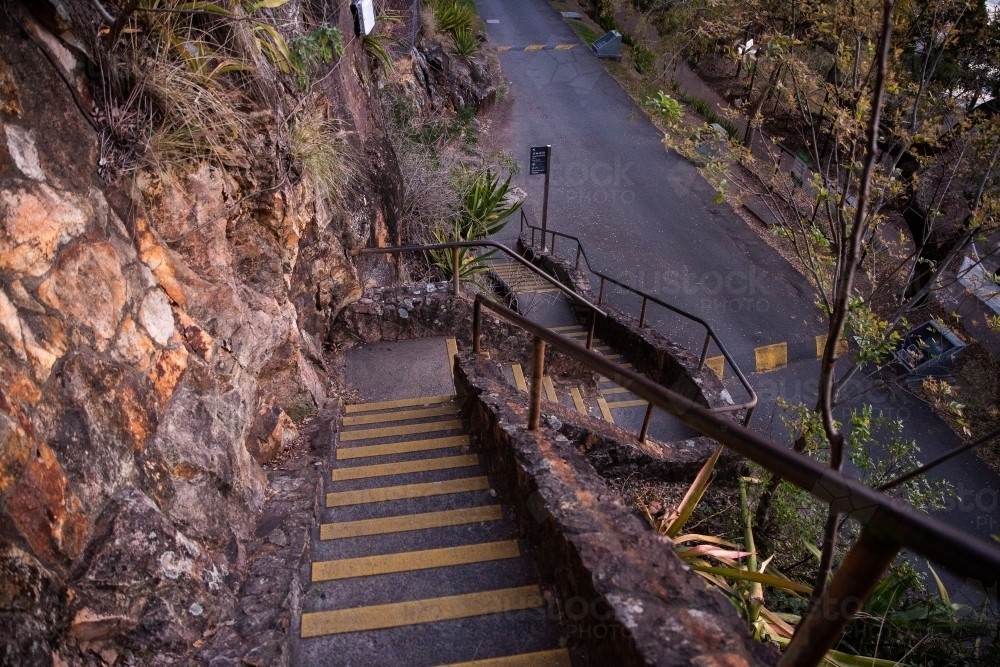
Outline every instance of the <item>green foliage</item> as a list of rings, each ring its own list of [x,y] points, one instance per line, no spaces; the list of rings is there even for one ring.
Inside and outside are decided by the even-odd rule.
[[[293,119],[290,129],[290,149],[293,165],[300,166],[302,174],[311,181],[319,197],[323,198],[332,206],[338,205],[343,199],[351,172],[347,158],[346,144],[334,123],[327,119],[321,108],[311,108],[301,113]]]
[[[730,140],[737,141],[741,141],[739,129],[729,120],[721,117],[716,113],[711,103],[696,97],[691,97],[687,101],[696,112],[703,116],[708,124],[718,124],[725,130]]]
[[[645,100],[645,105],[653,107],[659,114],[665,123],[669,125],[673,125],[680,121],[681,115],[681,107],[679,102],[661,90],[659,90],[655,96],[650,97]]]
[[[344,51],[342,40],[342,34],[339,29],[325,24],[308,33],[294,37],[288,43],[289,60],[297,76],[296,81],[300,90],[308,90],[309,82],[308,69],[315,65],[331,62],[336,57],[343,57]]]
[[[599,33],[592,28],[585,22],[577,20],[570,20],[569,25],[586,44],[591,44],[601,37],[601,33]]]
[[[463,29],[471,31],[475,17],[475,11],[457,0],[442,0],[433,5],[433,10],[437,20],[438,29],[451,33]]]
[[[460,28],[455,30],[452,33],[455,43],[455,54],[461,57],[469,57],[479,52],[480,48],[479,40],[475,33],[469,28]]]

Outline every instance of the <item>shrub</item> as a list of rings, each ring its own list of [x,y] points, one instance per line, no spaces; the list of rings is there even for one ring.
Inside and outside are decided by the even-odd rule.
[[[434,12],[436,19],[438,29],[448,32],[454,33],[459,30],[464,29],[471,30],[475,16],[473,10],[467,6],[460,3],[456,0],[450,2],[444,1],[434,5]]]
[[[645,105],[653,107],[667,124],[675,124],[681,119],[681,107],[679,102],[661,90],[656,95],[646,99]]]
[[[455,54],[461,57],[469,57],[477,53],[480,49],[480,44],[478,39],[474,32],[468,28],[455,29],[452,34],[455,42]]]
[[[331,206],[335,206],[341,202],[346,191],[350,173],[347,157],[346,145],[335,124],[326,118],[322,108],[314,107],[304,111],[294,118],[290,130],[290,153],[295,164],[300,165],[302,174],[310,180],[319,197],[327,201]]]

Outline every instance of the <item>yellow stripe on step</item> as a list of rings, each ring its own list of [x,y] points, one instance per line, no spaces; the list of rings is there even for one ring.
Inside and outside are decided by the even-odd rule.
[[[474,563],[516,558],[520,556],[517,540],[501,541],[417,551],[316,562],[312,564],[312,582],[352,578],[428,569]]]
[[[408,398],[376,402],[355,404],[345,406],[344,410],[346,414],[371,411],[438,404],[452,401],[455,397],[452,395],[433,395],[431,396]]]
[[[490,487],[486,476],[435,482],[414,484],[339,492],[331,492],[326,495],[326,507],[335,507],[376,502],[407,499],[481,490],[486,490]]]
[[[584,415],[588,414],[580,392],[577,387],[571,387],[570,392],[576,409],[579,414]]]
[[[723,355],[707,358],[705,361],[705,365],[715,373],[719,379],[723,379],[725,367],[725,359]]]
[[[584,330],[580,325],[565,325],[567,326],[550,327],[550,330],[554,332],[560,332],[576,330]]]
[[[458,429],[464,428],[460,419],[439,421],[413,424],[401,426],[374,428],[340,432],[339,437],[341,442],[402,435],[406,435]]]
[[[521,587],[481,592],[453,596],[302,614],[300,636],[304,638],[343,633],[395,627],[448,620],[541,607],[543,600],[538,586]]]
[[[622,387],[614,387],[607,389],[602,389],[600,390],[603,395],[619,394],[624,393],[630,393],[630,390]]]
[[[516,388],[522,392],[527,393],[527,387],[524,375],[520,364],[512,364],[512,371],[514,376]]]
[[[469,446],[470,442],[469,436],[463,435],[440,438],[433,438],[375,445],[340,448],[337,449],[337,460],[343,460],[414,452],[448,448]]]
[[[546,651],[485,659],[439,666],[440,667],[571,667],[570,656],[567,649],[561,648]]]
[[[603,397],[598,397],[597,401],[602,415],[605,421],[609,423],[614,424],[614,420],[607,403]]]
[[[551,402],[559,402],[550,376],[543,376],[542,384],[546,399]]]
[[[468,508],[353,521],[320,525],[320,540],[327,540],[402,532],[500,520],[503,516],[502,507],[498,505],[488,505]]]
[[[396,475],[446,469],[474,466],[479,464],[478,455],[472,454],[401,462],[344,468],[332,470],[332,481],[340,481],[373,477]]]
[[[439,416],[454,416],[456,412],[455,407],[449,404],[430,408],[392,412],[347,416],[343,418],[343,425],[348,426],[399,421]]]
[[[627,408],[641,406],[646,406],[649,402],[639,399],[641,400],[632,400],[609,403],[607,404],[610,409]]]

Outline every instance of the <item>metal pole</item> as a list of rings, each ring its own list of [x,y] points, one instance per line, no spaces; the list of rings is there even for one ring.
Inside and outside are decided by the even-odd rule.
[[[867,598],[899,551],[899,545],[875,534],[872,530],[866,527],[845,558],[825,594],[818,600],[814,600],[798,626],[788,646],[779,660],[778,667],[813,667],[819,664],[827,652],[841,636],[845,627]]]
[[[550,248],[550,253],[551,253],[554,258],[555,256],[555,248],[556,236],[555,232],[552,232],[552,240]]]
[[[605,281],[603,276],[601,276],[600,283],[599,293],[597,305],[601,305],[603,300],[604,288]]]
[[[699,371],[703,370],[706,361],[707,355],[711,340],[711,336],[709,332],[706,332],[705,340],[702,351],[698,368]]]
[[[552,150],[551,145],[546,145],[546,166],[544,186],[543,205],[542,213],[541,232],[542,254],[546,251],[545,245],[546,241],[547,215],[551,166],[551,160]]]
[[[582,247],[578,241],[578,249],[576,255],[575,266],[575,270],[579,270],[579,265]]]
[[[530,388],[528,426],[528,430],[537,430],[540,419],[540,405],[542,390],[542,381],[544,369],[544,364],[545,342],[539,337],[535,335],[533,345],[532,380]]]
[[[591,314],[587,338],[586,345],[586,349],[591,350],[593,345],[594,335],[595,330],[597,313],[593,310],[590,310]]]
[[[481,352],[481,326],[480,322],[481,314],[481,302],[477,300],[474,302],[473,323],[473,353],[478,354]]]
[[[748,408],[742,423],[743,426],[748,427],[753,415],[754,411],[754,407]]]
[[[452,248],[453,276],[453,291],[456,296],[460,294],[460,278],[459,255],[459,248],[457,247]]]
[[[533,250],[535,243],[535,229],[533,226],[531,229],[531,247]]]
[[[645,318],[646,314],[647,304],[648,299],[644,295],[642,303],[640,316],[639,321],[639,327],[640,329],[644,327]]]
[[[654,407],[652,403],[648,403],[639,437],[640,442],[645,442],[652,416]]]

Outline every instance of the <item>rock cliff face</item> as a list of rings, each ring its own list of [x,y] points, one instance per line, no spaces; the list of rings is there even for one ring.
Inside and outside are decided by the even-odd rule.
[[[288,184],[247,197],[258,185],[207,164],[172,177],[140,172],[106,183],[97,175],[103,156],[99,136],[77,102],[87,100],[86,63],[71,34],[22,9],[0,13],[0,367],[0,637],[0,663],[24,665],[112,664],[124,648],[149,661],[158,654],[181,653],[232,614],[245,545],[268,488],[262,466],[297,436],[296,423],[325,404],[323,346],[333,317],[362,294],[357,271],[345,252],[353,246],[397,240],[400,198],[396,159],[372,119],[367,89],[357,77],[368,65],[360,41],[348,46],[344,66],[318,88],[336,115],[350,128],[362,173],[342,213],[325,213],[309,183]],[[349,36],[351,20],[345,4],[338,23]]]

